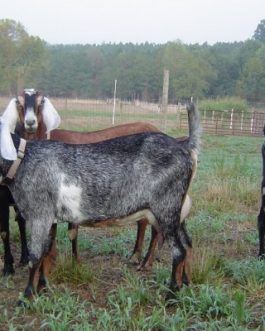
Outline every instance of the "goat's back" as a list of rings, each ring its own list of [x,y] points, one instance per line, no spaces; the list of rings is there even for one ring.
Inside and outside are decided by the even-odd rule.
[[[145,132],[159,132],[159,130],[154,126],[148,123],[140,122],[130,123],[116,126],[92,132],[79,132],[75,131],[58,129],[51,131],[50,135],[50,139],[53,140],[60,141],[71,144],[83,144],[94,143],[111,139],[117,137],[125,136],[129,134],[133,134]]]

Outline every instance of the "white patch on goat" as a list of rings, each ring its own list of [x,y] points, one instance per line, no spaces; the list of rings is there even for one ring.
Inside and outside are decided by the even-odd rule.
[[[262,195],[265,195],[265,187],[263,187],[262,190]]]
[[[34,114],[34,109],[32,108],[28,108],[30,109],[27,109],[25,116],[25,128],[28,129],[33,129],[31,128],[36,129],[37,127],[38,122],[37,119],[35,112]],[[27,124],[31,122],[35,122],[34,123],[33,125],[29,125]]]
[[[64,214],[63,209],[68,210],[67,211],[71,216],[72,217],[71,221],[79,220],[83,220],[85,218],[84,217],[81,211],[81,195],[82,191],[81,187],[71,183],[67,184],[65,182],[65,177],[63,174],[59,187],[59,191],[58,198],[57,207],[59,211],[59,216],[65,217],[64,216]]]

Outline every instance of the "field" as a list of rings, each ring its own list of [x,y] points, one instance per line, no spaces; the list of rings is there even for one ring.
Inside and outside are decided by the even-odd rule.
[[[192,185],[191,194],[193,205],[187,224],[193,240],[193,281],[191,287],[184,287],[170,303],[165,302],[166,283],[170,275],[171,261],[170,252],[166,244],[162,249],[160,262],[155,262],[152,270],[148,272],[138,271],[128,261],[134,245],[137,227],[121,228],[80,229],[79,241],[81,261],[78,265],[71,260],[70,245],[67,235],[66,225],[60,225],[57,238],[59,253],[56,267],[51,276],[47,291],[33,300],[26,309],[15,305],[26,285],[28,273],[26,268],[17,268],[14,277],[0,278],[0,330],[145,330],[161,330],[165,331],[178,330],[265,330],[265,262],[257,259],[258,242],[256,226],[256,217],[259,209],[261,169],[262,168],[260,151],[263,141],[262,137],[219,136],[203,134],[201,150],[197,175]],[[12,220],[12,239],[13,251],[17,262],[19,258],[19,238],[17,224]],[[171,136],[180,136],[187,133],[176,129],[172,125],[165,128]],[[77,119],[77,125],[82,121],[82,117]],[[0,254],[2,257],[3,249],[1,244]],[[149,236],[145,239],[148,246]]]

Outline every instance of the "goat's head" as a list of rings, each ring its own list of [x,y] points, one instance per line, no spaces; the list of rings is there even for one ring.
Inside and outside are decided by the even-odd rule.
[[[58,127],[60,123],[60,117],[48,98],[42,96],[39,92],[32,89],[25,89],[22,95],[12,99],[4,112],[2,116],[9,126],[11,132],[14,132],[15,128],[18,123],[23,126],[25,131],[30,134],[34,134],[38,129],[41,124],[44,123],[48,132]]]
[[[25,89],[22,96],[18,96],[16,100],[16,106],[19,118],[20,123],[24,125],[26,132],[30,133],[34,133],[37,131],[38,127],[42,121],[42,109],[44,102],[44,98],[39,93],[39,92],[32,89]]]

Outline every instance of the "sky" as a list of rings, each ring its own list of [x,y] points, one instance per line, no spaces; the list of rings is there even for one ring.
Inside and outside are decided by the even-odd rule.
[[[265,0],[0,0],[0,19],[12,19],[23,24],[29,35],[39,37],[50,44],[83,44],[122,43],[130,42],[137,44],[146,42],[159,44],[171,41],[180,41],[186,44],[202,44],[206,42],[211,45],[217,42],[225,42],[244,41],[252,37],[255,30],[260,21],[265,18]]]

